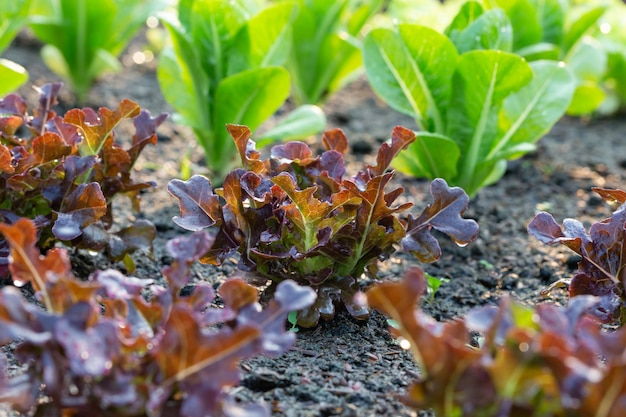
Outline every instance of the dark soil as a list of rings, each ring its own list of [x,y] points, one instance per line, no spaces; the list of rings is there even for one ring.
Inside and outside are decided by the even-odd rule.
[[[571,276],[578,258],[559,248],[546,247],[527,235],[526,226],[539,209],[549,211],[560,221],[566,217],[576,217],[588,225],[609,215],[612,210],[590,190],[595,186],[623,188],[626,174],[626,118],[617,118],[593,120],[564,118],[540,142],[536,152],[511,163],[505,177],[495,185],[481,190],[471,202],[466,216],[475,219],[481,226],[479,239],[462,249],[442,236],[443,256],[438,262],[422,266],[432,275],[448,278],[432,300],[421,307],[438,320],[451,319],[478,305],[493,304],[506,294],[529,304],[541,302],[540,290],[555,280]],[[411,358],[389,335],[385,318],[375,312],[367,322],[357,322],[341,310],[334,319],[311,330],[300,330],[295,347],[279,358],[256,357],[242,364],[242,384],[235,389],[237,397],[244,401],[265,400],[277,416],[417,416],[417,412],[403,405],[397,398],[420,373]],[[189,130],[168,121],[160,129],[159,145],[147,149],[136,167],[138,179],[154,179],[158,184],[155,190],[145,193],[140,214],[131,214],[128,202],[120,198],[116,220],[122,224],[136,217],[147,218],[156,224],[159,232],[152,259],[142,254],[136,255],[138,277],[157,277],[163,263],[169,261],[163,246],[167,240],[187,232],[177,227],[170,219],[179,212],[175,200],[166,191],[167,181],[178,176],[182,155],[191,150],[194,172],[202,173],[202,155]],[[395,124],[415,128],[414,121],[390,109],[374,95],[364,79],[359,79],[329,100],[325,107],[328,117],[328,128],[341,127],[346,133],[352,145],[349,168],[354,172],[365,163],[372,162],[378,145],[387,138]],[[152,63],[147,65],[128,64],[122,73],[104,76],[89,95],[88,106],[115,107],[121,98],[133,99],[154,114],[171,110],[162,97]],[[39,44],[23,33],[4,56],[25,66],[30,72],[32,86],[59,80],[43,66],[38,55]],[[398,175],[395,180],[406,188],[406,198],[415,203],[415,211],[419,211],[429,202],[428,182]],[[411,257],[398,253],[383,265],[377,280],[398,280],[407,269],[419,263]],[[236,272],[233,261],[220,268],[198,265],[194,267],[196,278],[218,284]],[[106,260],[83,253],[74,253],[73,258],[76,274],[85,278],[93,269],[110,267]],[[19,91],[34,105],[38,96],[29,86]],[[75,107],[72,96],[67,88],[62,97],[64,108]],[[129,63],[130,54],[143,46],[139,38],[122,58]],[[563,302],[565,294],[557,293],[551,302]],[[363,288],[373,283],[374,279],[363,277]],[[131,137],[121,130],[117,138]]]

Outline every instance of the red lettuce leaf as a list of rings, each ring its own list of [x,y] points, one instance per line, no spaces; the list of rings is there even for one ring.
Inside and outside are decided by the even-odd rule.
[[[429,233],[432,228],[446,234],[459,245],[466,245],[477,237],[479,228],[476,222],[470,219],[464,219],[462,216],[469,204],[469,196],[459,187],[449,187],[444,179],[436,179],[431,182],[431,194],[435,202],[428,205],[424,211],[416,218],[409,214],[406,237],[401,240],[405,250],[411,252],[422,262],[432,262],[438,260],[441,254],[441,250],[435,237]]]
[[[179,199],[179,204],[181,215],[173,218],[174,222],[185,229],[193,231],[199,231],[214,225],[217,220],[221,218],[221,208],[219,202],[219,196],[213,193],[211,185],[209,181],[206,177],[195,175],[186,181],[178,180],[171,180],[168,184],[168,190],[171,194]]]
[[[88,225],[94,223],[107,213],[106,201],[98,183],[91,183],[89,184],[81,184],[65,197],[61,211],[57,213],[57,217],[51,230],[59,240],[71,240],[77,237],[82,233],[82,229]]]

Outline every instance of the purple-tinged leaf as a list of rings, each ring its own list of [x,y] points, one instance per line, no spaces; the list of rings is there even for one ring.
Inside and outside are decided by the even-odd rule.
[[[594,297],[581,297],[567,308],[546,304],[539,305],[536,310],[516,304],[509,299],[503,299],[498,307],[482,308],[470,311],[466,318],[439,324],[414,307],[426,283],[420,271],[410,270],[402,283],[382,283],[368,290],[367,295],[370,305],[384,312],[396,322],[392,332],[401,337],[422,369],[420,377],[409,389],[403,400],[406,404],[419,410],[431,408],[438,415],[527,415],[538,410],[549,410],[549,415],[596,415],[599,408],[605,407],[605,416],[618,417],[622,411],[619,398],[626,396],[626,387],[623,383],[625,365],[623,351],[626,334],[625,327],[609,333],[587,313],[598,300]],[[479,329],[482,333],[479,346],[469,346],[470,334],[469,329]]]
[[[195,231],[199,231],[212,226],[221,218],[221,208],[219,204],[219,196],[213,193],[211,185],[209,181],[206,177],[198,175],[193,175],[188,181],[172,180],[168,183],[168,191],[174,196],[179,199],[179,205],[181,212],[181,216],[174,217],[173,220],[176,224],[188,230]]]
[[[20,219],[11,225],[0,223],[0,231],[11,246],[11,261],[9,267],[14,284],[18,287],[30,282],[36,291],[43,291],[46,287],[46,282],[49,277],[69,275],[71,267],[66,256],[62,256],[60,252],[52,250],[46,256],[42,256],[36,246],[37,240],[37,231],[33,221],[26,219]],[[44,303],[49,309],[52,305],[52,300],[46,299]]]
[[[562,229],[549,213],[538,213],[528,226],[529,233],[545,244],[562,244],[581,256],[581,260],[578,265],[578,271],[572,279],[564,284],[569,286],[569,296],[573,297],[585,294],[599,296],[601,301],[595,309],[596,316],[604,322],[611,322],[619,318],[625,303],[622,287],[626,282],[626,274],[625,270],[626,262],[626,205],[622,204],[613,213],[611,217],[593,224],[587,233],[582,223],[574,219],[564,219]],[[608,190],[600,189],[599,194],[608,201],[621,199],[623,194],[616,190]]]
[[[295,162],[299,164],[305,165],[309,162],[313,161],[311,149],[305,143],[295,141],[273,146],[271,150],[271,158],[278,160],[279,164]]]
[[[62,240],[71,240],[77,237],[82,233],[82,229],[91,224],[97,221],[106,214],[107,210],[106,201],[98,183],[90,183],[88,184],[81,184],[68,195],[64,198],[63,206],[57,215],[52,231],[57,239]]]
[[[205,232],[197,232],[188,237],[180,237],[167,242],[166,247],[168,254],[174,258],[172,264],[163,268],[163,273],[168,279],[170,284],[179,290],[190,281],[190,267],[192,263],[198,261],[203,254],[205,254],[211,245],[211,239]]]
[[[38,158],[37,163],[44,163],[65,157],[71,154],[72,148],[66,144],[62,137],[54,133],[47,132],[42,135],[34,139],[32,143],[32,154]]]
[[[137,220],[133,224],[118,231],[110,234],[110,239],[108,251],[109,257],[113,260],[121,260],[126,256],[137,251],[143,251],[146,253],[152,253],[152,243],[156,237],[157,232],[155,226],[147,220]]]
[[[115,325],[107,321],[100,321],[91,327],[90,322],[94,321],[93,315],[99,314],[98,308],[83,302],[73,305],[65,314],[63,318],[57,322],[54,331],[54,336],[64,348],[64,353],[68,357],[70,368],[73,374],[80,377],[90,377],[97,378],[106,375],[111,369],[119,350]]]
[[[246,283],[243,279],[237,278],[226,280],[220,287],[218,293],[223,300],[225,305],[234,311],[237,312],[247,305],[255,304],[258,298],[258,291],[253,287]]]
[[[12,140],[14,135],[24,122],[26,115],[27,106],[25,101],[18,95],[14,94],[11,94],[0,100],[0,135],[8,140]]]
[[[478,224],[473,220],[461,217],[469,205],[469,196],[459,187],[449,187],[444,179],[437,179],[431,182],[431,192],[434,202],[428,205],[418,217],[409,216],[407,227],[407,235],[402,241],[404,249],[413,253],[423,262],[432,262],[440,258],[441,250],[439,245],[430,233],[431,227],[446,234],[457,244],[464,246],[476,238],[479,230]]]
[[[44,135],[48,121],[54,118],[57,114],[51,108],[58,103],[57,98],[60,89],[64,86],[60,81],[55,83],[50,83],[46,84],[40,88],[36,87],[34,89],[40,94],[39,101],[39,107],[35,112],[35,116],[29,122],[31,129],[33,129],[36,135]]]

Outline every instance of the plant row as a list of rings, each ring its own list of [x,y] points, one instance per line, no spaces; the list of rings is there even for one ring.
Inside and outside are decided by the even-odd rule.
[[[187,1],[108,0],[94,3],[83,0],[17,0],[0,19],[11,23],[0,37],[0,49],[5,48],[20,27],[27,24],[45,44],[41,55],[50,68],[70,83],[82,104],[94,80],[105,71],[120,68],[117,58],[149,15],[157,15],[167,31],[168,42],[158,52],[158,78],[164,97],[175,110],[174,121],[191,127],[205,154],[206,164],[216,185],[237,165],[237,151],[224,126],[229,123],[246,125],[254,132],[292,97],[298,107],[288,113],[275,127],[254,138],[260,146],[279,140],[296,139],[321,131],[327,122],[317,106],[353,78],[363,66],[374,91],[393,108],[414,118],[419,128],[419,139],[393,165],[400,171],[421,178],[444,178],[450,185],[461,186],[472,197],[482,187],[496,182],[506,169],[506,162],[535,149],[534,143],[565,113],[580,115],[589,114],[600,108],[617,110],[626,97],[626,35],[619,24],[626,14],[623,3],[614,1],[610,15],[605,5],[579,5],[563,0],[522,0],[489,2],[465,1],[456,10],[446,9],[448,25],[442,29],[415,24],[401,17],[412,15],[411,6],[395,0],[382,12],[382,1],[369,2],[344,0],[252,1],[199,0]],[[385,23],[383,16],[396,17],[395,24]]]

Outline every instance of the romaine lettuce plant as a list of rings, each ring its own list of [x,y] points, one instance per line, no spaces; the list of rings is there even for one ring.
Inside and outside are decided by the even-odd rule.
[[[235,252],[240,253],[239,268],[254,273],[261,284],[270,280],[276,283],[289,279],[314,288],[318,295],[315,305],[298,312],[297,324],[304,327],[314,326],[320,318],[329,319],[334,315],[334,302],[342,302],[354,317],[364,319],[369,313],[354,302],[353,297],[359,289],[358,279],[366,269],[375,274],[377,260],[384,260],[395,250],[394,245],[401,242],[405,250],[414,253],[421,262],[433,262],[439,258],[441,250],[437,240],[430,232],[433,228],[448,235],[459,244],[467,244],[477,236],[479,226],[472,220],[461,218],[470,200],[459,187],[449,188],[443,179],[431,182],[432,202],[416,217],[410,215],[402,221],[398,214],[410,208],[412,203],[393,204],[403,192],[403,188],[387,189],[394,173],[387,171],[392,159],[416,138],[413,132],[400,126],[394,129],[390,143],[383,144],[378,152],[376,165],[367,167],[352,177],[347,176],[343,158],[348,148],[347,138],[339,128],[324,133],[322,141],[326,150],[317,157],[305,143],[292,142],[272,147],[269,159],[261,160],[246,126],[229,125],[229,131],[236,144],[243,166],[227,174],[222,188],[213,190],[207,177],[193,176],[188,181],[172,180],[167,189],[178,199],[182,214],[173,220],[182,227],[194,231],[208,229],[214,239],[200,262],[219,264]]]
[[[74,246],[106,251],[111,259],[124,262],[132,269],[132,260],[128,254],[137,249],[150,249],[156,230],[152,224],[144,220],[114,233],[107,232],[112,224],[112,201],[117,194],[131,197],[135,210],[139,209],[139,194],[141,190],[154,186],[153,182],[134,182],[131,175],[133,165],[145,146],[157,143],[156,129],[168,115],[162,114],[154,118],[132,101],[123,100],[115,110],[101,108],[97,113],[90,108],[69,110],[63,117],[56,115],[53,109],[62,83],[46,84],[41,88],[38,108],[29,114],[24,100],[14,93],[0,100],[0,222],[13,223],[21,216],[34,219],[39,229],[39,243],[42,250],[51,247],[55,241],[66,241]],[[125,119],[133,120],[135,131],[130,148],[125,150],[115,141],[115,127]],[[0,240],[0,276],[6,275],[7,255],[6,242]]]
[[[242,123],[255,130],[281,107],[290,94],[290,75],[283,66],[290,52],[292,23],[295,11],[293,3],[285,2],[269,6],[252,16],[237,3],[224,0],[192,0],[179,2],[177,18],[164,14],[163,20],[171,36],[171,43],[159,56],[158,79],[164,96],[176,111],[176,121],[193,128],[196,138],[205,151],[205,159],[214,179],[219,182],[235,164],[237,152],[225,128],[227,123]],[[326,119],[318,108],[307,106],[299,110],[297,115],[287,120],[287,128],[280,126],[275,131],[267,133],[267,137],[277,139],[307,136],[323,129]]]
[[[626,281],[626,259],[624,255],[626,248],[626,191],[593,188],[605,201],[621,203],[610,217],[592,225],[587,233],[581,221],[573,219],[564,219],[562,228],[549,213],[544,212],[538,213],[528,226],[529,233],[543,243],[553,245],[562,244],[581,256],[576,275],[570,279],[558,281],[545,291],[562,286],[568,287],[570,298],[589,294],[600,297],[603,301],[596,313],[602,320],[608,322],[619,321],[623,322],[626,312],[626,296],[624,292]]]
[[[28,16],[31,0],[14,0],[16,1],[7,2],[0,7],[0,55],[7,48],[18,32],[28,21]],[[0,58],[0,88],[0,97],[14,91],[22,85],[28,80],[28,74],[25,68],[14,62],[6,59]]]
[[[46,44],[41,51],[42,59],[51,70],[69,82],[77,97],[79,103],[84,103],[94,81],[105,72],[121,70],[121,66],[117,58],[149,16],[161,9],[167,4],[169,0],[32,0],[30,27],[38,38]]]
[[[286,315],[292,310],[304,308],[315,300],[313,291],[285,280],[276,290],[275,298],[262,310],[257,301],[257,291],[239,278],[225,282],[218,291],[225,306],[217,307],[212,287],[206,282],[191,283],[190,265],[208,249],[210,240],[204,232],[169,241],[166,247],[174,262],[162,270],[167,287],[150,280],[128,277],[115,270],[97,271],[85,281],[73,277],[66,250],[54,248],[42,257],[37,246],[37,228],[31,220],[21,218],[13,225],[0,224],[0,231],[11,244],[10,270],[14,282],[31,283],[37,298],[45,308],[29,303],[15,287],[7,286],[0,291],[0,345],[19,339],[13,355],[27,369],[12,378],[0,371],[0,401],[10,403],[14,409],[23,412],[34,411],[35,415],[125,416],[170,415],[193,417],[210,416],[269,416],[269,411],[259,404],[241,406],[234,401],[226,389],[239,382],[238,361],[256,354],[277,355],[288,350],[296,336],[285,330]]]
[[[472,197],[480,188],[495,182],[504,174],[507,160],[516,158],[535,149],[534,143],[553,126],[569,106],[577,82],[570,71],[554,61],[537,61],[529,64],[522,58],[512,53],[493,49],[510,46],[510,35],[506,17],[501,11],[492,10],[471,21],[471,5],[466,5],[448,28],[449,37],[425,26],[401,24],[395,29],[380,28],[371,31],[364,40],[364,61],[368,78],[376,93],[396,110],[414,117],[420,129],[417,141],[394,161],[394,168],[418,177],[436,178],[442,177],[452,184],[460,186]]]
[[[291,74],[294,100],[301,104],[307,103],[316,104],[323,103],[333,92],[338,90],[355,76],[362,67],[362,59],[359,35],[369,19],[381,9],[383,0],[368,1],[358,0],[298,0],[298,14],[293,25],[293,45],[287,66]]]
[[[499,307],[483,307],[472,310],[463,318],[440,323],[415,307],[423,295],[427,284],[421,269],[416,268],[408,271],[402,283],[382,283],[367,291],[367,300],[370,306],[381,311],[393,320],[394,326],[391,330],[399,339],[401,346],[410,350],[421,369],[421,375],[402,397],[405,403],[419,410],[433,409],[437,416],[533,416],[620,417],[626,412],[623,399],[626,394],[624,345],[626,341],[626,327],[608,333],[589,311],[597,306],[598,298],[589,295],[573,298],[565,309],[548,303],[532,308],[521,305],[507,298],[501,300]],[[475,332],[481,332],[477,339]]]
[[[591,5],[587,3],[575,5],[569,0],[497,0],[495,4],[507,14],[513,27],[513,51],[530,61],[546,59],[566,62],[576,76],[577,87],[567,113],[574,115],[589,114],[598,108],[605,98],[602,82],[607,69],[607,56],[600,43],[596,39],[582,37],[592,29],[608,8],[604,5]]]

